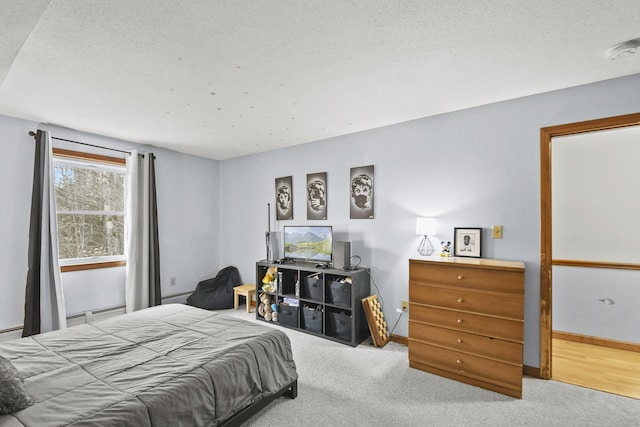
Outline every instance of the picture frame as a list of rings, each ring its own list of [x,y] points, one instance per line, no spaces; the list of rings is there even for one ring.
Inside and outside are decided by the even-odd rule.
[[[307,220],[327,220],[327,173],[325,172],[319,173],[307,174],[307,182],[306,186],[307,192]]]
[[[374,219],[374,165],[368,165],[370,166],[352,167],[350,171],[349,191],[350,197],[350,219]]]
[[[276,220],[293,220],[293,200],[292,177],[291,176],[276,178],[275,181],[275,192],[276,214]]]
[[[482,228],[458,227],[454,227],[454,256],[459,257],[468,257],[481,258],[482,250]]]

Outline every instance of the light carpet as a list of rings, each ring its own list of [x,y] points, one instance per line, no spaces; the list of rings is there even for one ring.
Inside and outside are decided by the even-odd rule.
[[[246,313],[244,305],[240,310],[222,310],[226,314],[282,329],[290,338],[299,375],[297,399],[279,398],[246,422],[246,426],[516,426],[640,426],[640,400],[620,396],[549,380],[523,377],[523,399],[517,399],[420,371],[409,367],[407,347],[390,341],[383,349],[374,347],[367,341],[355,348],[290,329],[256,320],[255,313]]]

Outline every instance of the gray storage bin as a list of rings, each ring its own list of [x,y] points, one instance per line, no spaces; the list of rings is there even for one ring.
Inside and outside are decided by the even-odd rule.
[[[306,330],[317,333],[322,333],[323,329],[323,312],[315,307],[303,306],[303,315],[302,319],[303,323],[302,327]]]
[[[351,316],[344,313],[330,311],[327,314],[328,318],[327,319],[327,335],[332,336],[341,340],[347,341],[351,341],[352,337]]]
[[[312,275],[305,277],[303,284],[301,297],[318,301],[318,302],[322,302],[323,288],[323,281],[321,276]]]
[[[346,307],[351,307],[351,284],[345,282],[331,281],[329,286],[328,301],[330,303]]]
[[[278,321],[281,325],[285,325],[294,327],[298,327],[298,311],[299,307],[292,306],[280,303],[278,313]]]

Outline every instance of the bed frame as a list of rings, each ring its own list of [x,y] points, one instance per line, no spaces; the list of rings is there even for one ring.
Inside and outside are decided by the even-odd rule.
[[[236,427],[240,426],[250,418],[256,414],[273,401],[283,396],[293,399],[297,398],[297,380],[287,385],[276,393],[270,396],[264,398],[242,409],[219,425],[225,427]]]

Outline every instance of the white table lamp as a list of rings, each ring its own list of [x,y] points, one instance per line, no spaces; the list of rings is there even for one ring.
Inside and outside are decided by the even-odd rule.
[[[436,223],[434,218],[417,218],[416,227],[416,234],[423,236],[423,237],[417,249],[419,254],[425,256],[429,256],[434,252],[434,248],[429,239],[428,235],[435,235],[436,231]]]

